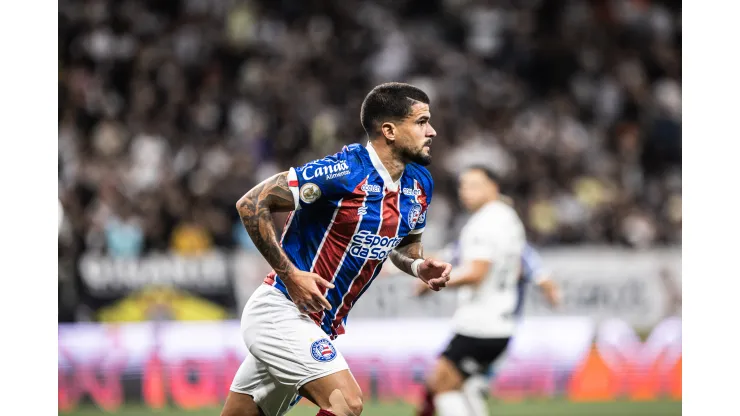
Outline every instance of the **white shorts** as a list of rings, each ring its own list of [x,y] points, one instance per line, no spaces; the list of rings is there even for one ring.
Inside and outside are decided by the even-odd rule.
[[[241,332],[249,353],[236,373],[230,389],[235,392],[250,395],[267,416],[279,416],[285,414],[298,400],[298,390],[306,383],[349,368],[346,361],[330,341],[328,336],[317,326],[311,318],[299,312],[298,308],[278,290],[271,286],[264,284],[255,291],[246,304],[241,321]]]

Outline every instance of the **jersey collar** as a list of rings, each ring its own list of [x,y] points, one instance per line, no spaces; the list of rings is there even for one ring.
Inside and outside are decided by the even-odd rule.
[[[393,192],[398,192],[401,181],[403,174],[399,177],[398,181],[393,182],[391,177],[389,173],[383,164],[373,146],[370,141],[368,141],[366,147],[370,157],[370,159],[374,167],[378,172],[381,178],[383,179],[385,187],[389,190]]]

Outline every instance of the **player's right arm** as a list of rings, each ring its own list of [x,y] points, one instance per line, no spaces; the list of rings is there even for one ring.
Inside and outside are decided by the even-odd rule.
[[[497,230],[497,221],[489,216],[470,220],[476,222],[473,226],[468,225],[461,236],[461,266],[455,276],[451,277],[448,286],[452,288],[466,286],[478,286],[487,278],[493,266],[496,255],[502,245],[501,238],[497,233],[490,230]]]
[[[331,309],[331,304],[323,297],[318,285],[332,289],[334,285],[316,274],[300,270],[294,266],[279,243],[273,224],[272,213],[292,211],[296,208],[293,194],[288,185],[288,172],[283,172],[270,177],[250,190],[237,202],[236,206],[243,224],[255,245],[265,259],[283,281],[293,301],[302,312],[318,312],[324,309]]]

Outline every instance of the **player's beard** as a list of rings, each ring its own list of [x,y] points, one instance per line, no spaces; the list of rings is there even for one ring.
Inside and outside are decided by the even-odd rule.
[[[424,146],[429,145],[426,143],[417,149],[403,148],[402,153],[403,160],[411,162],[416,163],[423,166],[427,166],[431,163],[432,159],[431,155],[428,154],[424,154]]]

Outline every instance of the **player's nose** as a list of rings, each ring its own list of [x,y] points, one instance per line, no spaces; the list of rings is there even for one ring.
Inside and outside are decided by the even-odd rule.
[[[434,137],[437,135],[436,131],[431,125],[431,124],[426,125],[428,126],[426,134],[426,137]]]

